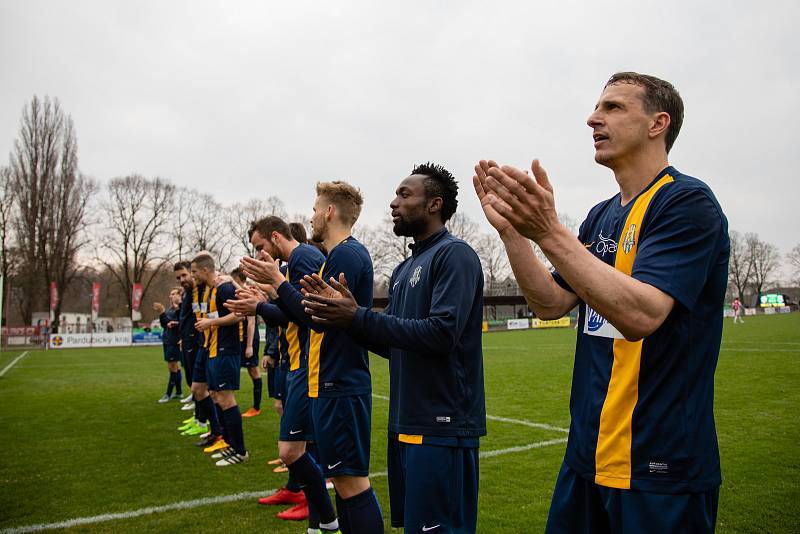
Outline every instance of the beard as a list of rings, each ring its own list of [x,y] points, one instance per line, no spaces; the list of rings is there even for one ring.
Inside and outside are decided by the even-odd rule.
[[[425,221],[420,218],[408,220],[401,218],[396,222],[394,223],[393,230],[394,234],[398,236],[410,237],[414,237],[421,234],[425,231],[426,227]]]
[[[311,241],[319,243],[325,242],[324,241],[325,236],[324,233],[325,228],[323,227],[313,226],[312,229]]]

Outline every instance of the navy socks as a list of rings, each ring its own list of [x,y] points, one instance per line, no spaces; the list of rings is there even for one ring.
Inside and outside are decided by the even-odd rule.
[[[241,413],[238,404],[226,410],[221,411],[222,416],[223,426],[227,435],[225,438],[226,442],[239,454],[245,454],[246,452],[244,441]]]
[[[298,460],[287,466],[292,476],[301,486],[305,494],[310,506],[314,507],[319,515],[321,525],[329,524],[337,519],[329,495],[325,486],[325,481],[319,466],[315,464],[311,457],[308,453],[304,453]]]
[[[347,499],[343,499],[337,493],[336,498],[341,530],[343,534],[376,534],[385,532],[382,512],[373,488],[369,487],[368,489],[359,494]]]
[[[262,378],[252,378],[253,386],[253,396],[254,400],[253,402],[253,406],[256,410],[260,410],[260,404],[261,406],[263,383]]]

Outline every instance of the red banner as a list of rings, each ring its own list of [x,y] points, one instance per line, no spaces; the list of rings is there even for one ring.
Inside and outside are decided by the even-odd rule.
[[[57,306],[58,300],[58,292],[57,287],[55,282],[51,282],[50,289],[50,311],[55,312]]]
[[[132,289],[132,311],[137,312],[140,310],[142,294],[142,287],[141,283],[134,283]]]
[[[92,286],[92,319],[96,320],[98,316],[100,307],[100,292],[101,284],[98,282],[94,282]]]

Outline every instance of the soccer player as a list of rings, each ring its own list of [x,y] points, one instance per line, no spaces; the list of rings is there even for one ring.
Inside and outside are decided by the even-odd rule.
[[[241,345],[241,367],[246,368],[253,384],[253,406],[241,415],[246,418],[257,416],[261,413],[261,406],[263,386],[263,382],[260,371],[258,358],[260,341],[256,316],[247,316],[246,320],[239,323],[239,334]],[[236,286],[240,288],[246,287],[246,276],[240,268],[235,268],[230,274]]]
[[[191,265],[193,277],[206,285],[208,296],[206,303],[206,317],[197,321],[195,326],[197,330],[205,333],[205,357],[208,361],[207,370],[207,383],[210,390],[214,392],[215,401],[220,409],[220,421],[226,442],[231,446],[228,453],[215,464],[220,467],[235,465],[250,459],[245,446],[241,414],[235,398],[235,391],[239,389],[240,376],[241,348],[239,340],[238,323],[240,319],[225,308],[224,303],[230,299],[235,299],[235,286],[229,281],[215,286],[216,276],[215,263],[210,254],[202,253],[193,259]]]
[[[237,301],[228,302],[227,306],[238,314],[251,315],[256,313],[262,317],[268,325],[280,325],[286,329],[286,337],[289,343],[290,369],[286,377],[287,385],[283,403],[283,414],[280,421],[279,455],[288,468],[292,478],[302,486],[309,504],[309,529],[313,529],[318,518],[320,530],[336,532],[339,526],[321,470],[307,450],[306,443],[314,439],[309,409],[308,378],[309,330],[305,324],[295,318],[290,317],[284,308],[273,303],[262,302],[251,292],[240,290]],[[250,241],[261,258],[271,262],[273,258],[287,262],[286,278],[299,290],[299,282],[307,275],[320,272],[325,258],[317,249],[307,244],[298,243],[290,233],[289,225],[276,216],[267,216],[253,223],[249,231]],[[243,257],[242,267],[247,276],[258,283],[265,283],[250,270]],[[280,302],[278,294],[274,287],[266,285],[271,300]]]
[[[154,301],[153,308],[159,315],[159,321],[163,330],[162,339],[164,358],[167,363],[169,372],[169,380],[165,395],[158,400],[159,403],[165,403],[174,398],[179,398],[182,394],[182,383],[180,363],[179,334],[178,330],[179,322],[179,310],[182,297],[181,287],[171,289],[169,295],[170,307],[166,310],[164,305]],[[173,387],[176,392],[173,394]]]
[[[417,167],[400,184],[390,205],[396,235],[412,237],[411,256],[394,269],[389,286],[389,302],[384,314],[360,305],[348,287],[350,281],[340,274],[339,281],[330,278],[333,289],[318,276],[305,278],[306,309],[320,325],[344,329],[363,345],[375,353],[389,358],[390,382],[388,469],[392,527],[405,527],[406,532],[433,532],[474,533],[476,528],[479,467],[479,437],[486,434],[483,365],[481,339],[483,291],[483,274],[478,257],[470,245],[447,232],[445,224],[456,211],[458,186],[452,175],[440,165],[426,164]]]
[[[179,311],[179,329],[181,356],[181,361],[185,374],[187,385],[190,389],[189,395],[181,401],[186,405],[181,409],[186,410],[194,409],[194,401],[191,390],[194,362],[198,346],[197,339],[198,334],[194,327],[196,317],[192,306],[195,286],[190,270],[190,263],[186,261],[174,263],[174,272],[177,281],[183,289],[181,305]]]
[[[503,239],[513,270],[531,308],[541,319],[557,319],[578,304],[580,327],[577,339],[570,406],[571,422],[566,454],[553,493],[547,527],[548,533],[577,532],[714,532],[721,474],[713,413],[714,373],[719,353],[729,254],[727,220],[708,185],[671,167],[667,157],[683,121],[683,102],[672,84],[649,75],[625,72],[611,76],[587,122],[593,133],[596,162],[613,170],[620,193],[592,207],[576,239],[557,218],[551,182],[537,159],[531,164],[534,179],[516,168],[482,160],[476,167],[475,188],[487,217]],[[552,276],[534,254],[528,239],[535,241],[556,269]],[[616,251],[594,247],[601,235],[616,238]]]
[[[739,322],[743,323],[744,321],[741,315],[742,306],[741,302],[737,296],[732,303],[732,307],[734,314],[734,319],[733,323],[735,324]]]
[[[368,352],[343,330],[333,329],[329,331],[306,314],[301,303],[303,296],[280,272],[275,263],[244,257],[241,263],[256,275],[255,280],[275,286],[282,307],[288,310],[292,318],[311,328],[308,370],[308,392],[315,438],[319,453],[319,459],[324,475],[332,478],[337,497],[337,510],[344,533],[370,533],[383,531],[382,511],[368,479],[371,426],[371,385]],[[323,267],[318,274],[324,279],[344,274],[358,305],[372,307],[373,271],[371,259],[365,247],[352,236],[352,228],[359,216],[364,201],[360,191],[344,181],[317,183],[312,220],[312,241],[320,243],[329,253]]]

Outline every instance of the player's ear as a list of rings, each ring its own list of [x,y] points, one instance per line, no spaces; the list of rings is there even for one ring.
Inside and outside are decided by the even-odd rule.
[[[670,115],[666,112],[659,112],[654,114],[651,120],[649,131],[650,138],[654,138],[662,134],[666,133],[671,123]]]
[[[440,197],[435,197],[430,200],[428,209],[429,213],[435,213],[440,212],[443,204],[443,199]]]

